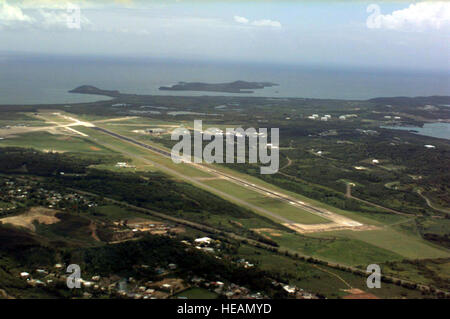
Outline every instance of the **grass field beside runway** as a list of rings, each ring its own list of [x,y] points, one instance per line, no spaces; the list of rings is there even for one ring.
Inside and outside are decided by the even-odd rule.
[[[280,246],[305,255],[316,257],[330,261],[348,265],[350,266],[365,265],[376,263],[380,263],[388,261],[399,261],[405,258],[401,255],[390,251],[388,247],[384,248],[378,247],[372,244],[356,239],[352,239],[340,237],[336,237],[326,233],[321,237],[316,237],[307,235],[303,235],[278,231],[275,237],[273,232],[262,232],[262,234],[269,236],[280,245]]]
[[[450,258],[450,251],[433,245],[419,237],[404,231],[395,229],[392,227],[386,227],[377,230],[363,231],[349,231],[347,230],[314,234],[315,237],[326,236],[335,236],[339,238],[345,238],[356,239],[381,248],[387,249],[406,258],[413,259],[438,258]]]
[[[169,158],[160,155],[135,145],[116,138],[91,128],[78,126],[74,128],[88,135],[88,139],[92,139],[100,143],[107,143],[104,145],[111,145],[116,152],[123,152],[125,157],[129,157],[134,161],[138,162],[146,159],[181,173],[187,176],[197,178],[210,178],[214,176],[204,171],[199,170],[185,163],[176,164]]]
[[[193,122],[183,121],[167,121],[161,120],[130,115],[129,118],[122,118],[118,117],[114,118],[108,118],[113,121],[104,121],[102,125],[112,126],[110,127],[117,126],[131,126],[135,125],[137,126],[151,128],[155,127],[159,127],[159,126],[168,128],[173,127],[177,127],[181,125],[189,126],[188,125]]]
[[[297,223],[308,224],[328,223],[330,221],[326,219],[308,212],[297,207],[295,207],[287,203],[249,189],[245,187],[224,179],[219,179],[215,180],[210,180],[204,181],[204,183],[217,189],[238,197],[250,203],[264,208]]]
[[[8,137],[0,141],[0,147],[14,147],[33,148],[40,151],[49,152],[51,151],[56,152],[70,152],[104,154],[110,154],[114,152],[96,143],[81,137],[61,134],[59,135],[51,134],[42,130],[41,132],[35,132],[16,135],[13,137]]]

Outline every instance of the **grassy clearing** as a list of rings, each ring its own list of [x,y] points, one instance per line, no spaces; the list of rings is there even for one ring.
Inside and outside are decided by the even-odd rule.
[[[29,133],[18,135],[13,138],[8,138],[0,141],[0,147],[5,147],[12,146],[16,147],[33,148],[42,151],[47,152],[51,151],[56,152],[76,152],[81,153],[104,154],[111,154],[112,151],[98,144],[84,138],[66,135],[54,135],[47,132],[35,132],[33,133]]]
[[[16,113],[7,113],[3,112],[1,115],[0,122],[0,127],[5,126],[13,126],[21,124],[23,125],[30,126],[47,126],[48,124],[44,121],[34,116],[34,113],[20,113],[22,112]]]
[[[175,122],[152,119],[153,118],[138,117],[134,117],[136,118],[129,117],[131,118],[126,119],[108,122],[104,122],[104,125],[106,125],[110,127],[107,127],[112,129],[116,124],[120,124],[116,126],[120,126],[121,124],[134,125],[148,125],[148,127],[156,127],[154,126],[168,127],[172,126],[177,127],[181,125],[187,125],[192,122],[190,122],[184,121],[186,122],[179,121],[181,122]],[[115,119],[111,117],[107,119]],[[118,120],[122,117],[117,117]]]
[[[103,116],[91,114],[78,114],[74,115],[69,113],[66,114],[69,116],[74,117],[80,120],[81,121],[93,122],[94,121],[107,120],[112,118],[109,116]]]
[[[71,114],[65,113],[61,111],[51,110],[43,110],[39,112],[38,117],[39,119],[44,120],[49,124],[55,123],[62,124],[71,124],[73,121],[69,119],[64,118],[60,115],[68,116],[71,117]]]
[[[101,170],[107,170],[116,173],[120,173],[141,172],[154,172],[158,171],[154,166],[143,161],[141,160],[135,159],[128,163],[128,164],[135,167],[117,167],[116,164],[106,164],[92,165],[91,168],[93,168]]]
[[[331,236],[326,237],[304,236],[293,233],[288,233],[284,232],[279,236],[271,236],[267,233],[265,233],[281,246],[303,254],[324,259],[330,261],[353,266],[361,265],[365,266],[374,263],[381,263],[387,261],[392,261],[404,259],[401,255],[390,251],[388,249],[375,246],[357,239],[339,238]]]
[[[142,164],[149,165],[145,160],[148,160],[166,167],[181,173],[184,175],[191,177],[214,177],[206,172],[198,170],[190,165],[182,163],[176,164],[169,158],[167,158],[135,145],[131,144],[90,128],[77,126],[76,129],[86,134],[97,143],[101,144],[106,143],[105,145],[109,146],[118,152],[122,152],[125,156],[131,158],[132,160]]]
[[[437,258],[443,258],[450,257],[449,251],[444,249],[438,248],[428,243],[419,237],[405,232],[388,227],[379,230],[363,231],[348,231],[330,232],[329,235],[333,235],[341,238],[345,237],[359,240],[373,245],[378,247],[387,249],[406,258],[414,259]]]
[[[268,225],[265,221],[258,217],[258,218],[237,219],[234,219],[234,221],[239,223],[240,224],[244,227],[248,229],[256,229],[260,228],[273,227],[272,225]],[[278,229],[275,230],[278,231]]]
[[[17,120],[8,120],[0,119],[0,128],[7,126],[12,126],[10,127],[21,125],[21,126],[32,127],[41,127],[48,126],[48,123],[43,122],[45,121],[20,120],[16,121]]]

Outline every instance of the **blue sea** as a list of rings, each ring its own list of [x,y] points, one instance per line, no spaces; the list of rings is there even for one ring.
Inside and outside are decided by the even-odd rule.
[[[74,94],[66,92],[78,86],[87,84],[106,89],[117,89],[124,93],[168,95],[189,95],[193,96],[210,95],[221,95],[316,98],[333,99],[367,99],[376,97],[409,96],[450,95],[450,74],[445,72],[430,72],[390,71],[328,67],[320,67],[241,63],[230,63],[152,59],[122,59],[91,57],[63,57],[12,55],[4,56],[0,55],[0,104],[21,104],[72,103],[94,101],[109,98],[98,96]],[[169,86],[180,81],[195,81],[213,83],[228,82],[237,80],[254,81],[268,81],[280,84],[279,86],[257,90],[252,94],[234,94],[209,92],[167,91],[157,90],[161,86]]]

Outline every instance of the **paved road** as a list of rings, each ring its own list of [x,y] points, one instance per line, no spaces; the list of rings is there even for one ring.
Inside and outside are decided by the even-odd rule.
[[[347,184],[346,193],[346,197],[349,198],[354,199],[363,203],[382,209],[398,215],[409,216],[407,217],[416,216],[416,214],[410,214],[397,211],[369,201],[353,196],[351,192],[351,186],[348,182]]]
[[[450,214],[450,210],[445,208],[441,208],[434,206],[430,199],[423,195],[421,190],[417,190],[418,195],[422,197],[426,202],[429,207],[442,213],[449,214]]]

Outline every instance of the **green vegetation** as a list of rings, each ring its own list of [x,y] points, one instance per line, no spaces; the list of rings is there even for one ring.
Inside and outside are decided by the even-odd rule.
[[[393,252],[387,248],[381,247],[355,239],[344,238],[332,235],[327,232],[322,237],[310,236],[301,236],[297,234],[286,233],[279,237],[272,237],[279,245],[310,256],[323,258],[323,259],[353,266],[362,265],[366,265],[388,261],[402,260],[402,256]]]
[[[443,258],[445,259],[415,260],[389,261],[381,265],[384,272],[388,274],[397,274],[412,281],[425,283],[446,290],[448,290],[450,286],[450,258]]]
[[[0,148],[0,172],[5,173],[21,173],[45,176],[55,175],[63,173],[68,174],[85,173],[88,166],[93,165],[110,162],[112,160],[122,158],[117,155],[114,157],[107,156],[76,154],[72,153],[68,154],[52,153],[45,153],[37,152],[31,149],[12,148]]]
[[[243,256],[247,259],[259,265],[263,270],[270,271],[278,271],[282,273],[284,278],[289,278],[290,282],[299,286],[306,290],[311,291],[330,298],[340,298],[350,293],[343,291],[352,287],[367,291],[366,278],[322,265],[312,266],[310,263],[265,251],[256,249],[248,246],[241,246],[239,250],[239,255]],[[420,292],[412,290],[406,290],[401,287],[387,283],[383,283],[380,289],[377,289],[376,295],[382,298],[399,298],[400,296],[411,298],[419,298],[423,297]]]
[[[58,185],[65,187],[70,187],[91,192],[103,196],[109,197],[138,206],[166,213],[175,217],[183,217],[206,224],[210,224],[220,229],[235,231],[235,227],[226,222],[233,218],[245,219],[258,217],[253,212],[230,203],[212,194],[186,183],[177,182],[160,173],[123,174],[94,170],[90,170],[87,175],[79,176],[66,176],[57,180]],[[279,228],[278,224],[260,216],[260,222],[267,226]]]
[[[450,254],[448,250],[438,247],[436,247],[428,243],[418,236],[410,234],[400,230],[395,230],[391,228],[367,231],[360,231],[356,232],[350,231],[332,232],[332,235],[340,237],[345,237],[359,240],[384,249],[389,249],[390,251],[406,258],[418,259],[419,258],[437,258],[448,257]]]
[[[400,98],[351,101],[230,97],[198,97],[122,95],[116,92],[113,100],[73,105],[69,110],[80,120],[97,121],[100,126],[135,139],[169,148],[174,144],[169,135],[151,136],[132,131],[150,127],[164,127],[169,130],[175,126],[191,127],[193,119],[204,119],[204,127],[280,127],[280,173],[272,175],[260,175],[258,165],[211,165],[215,168],[260,185],[377,228],[360,231],[347,230],[299,235],[280,225],[280,221],[251,211],[250,204],[267,209],[295,222],[306,224],[326,223],[327,220],[225,180],[186,164],[175,165],[170,159],[114,138],[88,127],[79,126],[73,128],[89,136],[55,135],[44,131],[12,136],[0,140],[0,172],[9,176],[38,176],[39,183],[60,190],[75,188],[215,228],[220,231],[233,233],[295,253],[345,265],[365,267],[368,263],[381,263],[388,274],[448,290],[449,248],[450,224],[446,211],[450,203],[449,166],[450,150],[449,141],[379,128],[386,124],[385,115],[401,114],[400,124],[420,125],[425,121],[449,118],[449,109],[439,104],[450,104],[448,98],[436,97],[410,99]],[[7,286],[20,297],[21,285],[12,274],[24,265],[39,266],[77,257],[89,271],[97,271],[101,266],[112,272],[135,274],[129,266],[131,262],[149,262],[143,251],[161,241],[129,242],[107,248],[92,238],[91,223],[108,223],[128,217],[147,217],[144,213],[104,202],[100,196],[99,207],[73,210],[69,206],[58,224],[36,224],[36,233],[32,234],[4,226],[0,227],[0,241],[6,243],[0,250],[0,288]],[[355,274],[309,261],[284,256],[241,243],[240,247],[228,248],[235,254],[256,263],[264,273],[329,297],[343,297],[348,286],[365,289],[364,280]],[[52,110],[43,114],[50,120],[61,124],[71,122],[51,113],[67,111],[62,104],[49,106],[32,106],[0,107],[0,126],[23,124],[30,126],[53,125],[31,115],[40,108]],[[378,294],[385,297],[423,297],[418,291],[387,284]],[[234,279],[233,266],[207,262],[206,271],[216,267]],[[216,196],[209,187],[246,201],[249,205]],[[326,122],[307,119],[313,113],[330,114],[332,119]],[[186,258],[175,242],[167,241],[162,246],[174,245],[173,258]],[[137,169],[117,169],[114,164],[119,161],[127,161]],[[141,113],[143,104],[155,106],[160,113]],[[113,122],[103,121],[114,117],[121,118],[137,114],[141,117],[123,119]],[[159,251],[156,257],[168,262],[173,257]],[[201,231],[189,229],[186,236],[201,235]],[[172,116],[167,111],[197,112]],[[39,294],[38,290],[27,288],[27,296]],[[194,256],[184,270],[189,268],[199,261]],[[345,120],[336,120],[342,114],[355,114]],[[0,208],[9,207],[13,202],[0,202]],[[125,107],[113,108],[111,104],[126,103]],[[431,113],[423,105],[436,105]],[[24,209],[32,204],[31,200],[17,209]],[[434,150],[424,148],[425,144],[436,145]],[[173,169],[172,179],[164,168]],[[18,243],[12,245],[10,238],[17,238]],[[45,296],[61,296],[53,292]],[[226,108],[215,109],[220,104]],[[128,256],[132,251],[137,257]]]
[[[0,140],[0,147],[17,147],[32,148],[40,151],[62,153],[66,152],[77,153],[83,153],[101,155],[111,155],[113,152],[98,144],[84,138],[67,135],[56,135],[44,132],[25,133],[15,137],[9,137],[3,140]]]

